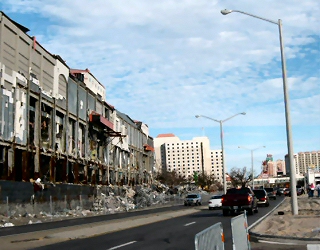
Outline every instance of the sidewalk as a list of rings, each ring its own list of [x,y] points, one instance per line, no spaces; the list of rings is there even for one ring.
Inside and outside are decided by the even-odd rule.
[[[286,197],[285,199],[279,206],[255,224],[249,228],[250,237],[252,242],[252,249],[256,250],[269,249],[297,249],[320,250],[320,198],[316,197],[308,198],[307,195],[298,196],[298,215],[294,216],[291,212],[291,197]],[[283,215],[279,215],[278,212],[283,212]]]

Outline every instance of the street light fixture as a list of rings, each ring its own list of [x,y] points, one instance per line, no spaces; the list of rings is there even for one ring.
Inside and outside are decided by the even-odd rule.
[[[222,162],[223,186],[224,194],[225,194],[227,189],[226,178],[226,166],[224,152],[223,132],[223,124],[224,122],[229,120],[236,116],[241,114],[242,115],[246,115],[246,113],[244,112],[240,113],[238,113],[230,117],[223,120],[217,120],[213,118],[207,117],[209,116],[199,115],[195,115],[196,118],[202,117],[205,118],[212,120],[219,123],[220,125],[220,136],[221,142],[222,158]]]
[[[294,161],[293,152],[293,146],[291,130],[290,106],[289,94],[287,86],[287,79],[286,64],[284,48],[282,32],[282,20],[278,18],[278,21],[275,21],[257,16],[249,13],[237,10],[229,10],[225,9],[220,11],[224,16],[233,12],[237,12],[243,14],[272,23],[277,25],[279,30],[280,47],[282,66],[282,76],[283,80],[284,100],[285,110],[286,126],[287,140],[288,154],[290,170],[290,181],[291,197],[292,215],[298,215],[298,205],[297,198],[296,181]]]
[[[238,148],[241,148],[246,149],[251,151],[251,168],[252,174],[251,172],[252,176],[252,189],[254,189],[254,171],[253,156],[253,151],[257,150],[261,148],[265,148],[265,146],[263,146],[252,149],[247,148],[242,146],[238,146]]]

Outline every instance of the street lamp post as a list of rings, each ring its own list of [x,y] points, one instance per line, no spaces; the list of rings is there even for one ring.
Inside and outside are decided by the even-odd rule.
[[[286,64],[284,48],[282,32],[282,20],[278,18],[278,21],[274,21],[269,19],[264,18],[238,10],[229,10],[225,9],[220,11],[224,16],[233,12],[237,12],[243,14],[275,24],[278,26],[279,32],[280,47],[282,66],[282,76],[283,80],[284,100],[285,110],[286,126],[287,140],[288,154],[290,169],[290,179],[291,197],[292,215],[298,215],[298,204],[297,200],[296,181],[294,161],[293,154],[293,146],[291,130],[290,106],[289,95],[287,85],[287,79]]]
[[[253,153],[254,151],[259,149],[261,148],[265,148],[265,146],[257,147],[259,148],[250,149],[242,146],[238,146],[238,148],[241,148],[246,149],[251,151],[251,166],[252,182],[252,189],[254,189],[254,170],[253,157]]]
[[[229,120],[234,117],[241,114],[241,115],[245,115],[247,113],[243,112],[234,115],[226,119],[222,120],[218,120],[211,118],[207,116],[202,115],[198,115],[194,116],[197,118],[201,117],[209,119],[219,123],[220,125],[220,136],[221,142],[222,158],[222,162],[223,186],[224,194],[225,194],[227,189],[226,176],[226,167],[224,151],[223,131],[223,123],[228,120]]]

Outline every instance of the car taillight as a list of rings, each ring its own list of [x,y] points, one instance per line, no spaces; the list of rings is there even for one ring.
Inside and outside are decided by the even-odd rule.
[[[221,199],[221,202],[225,201],[225,198],[223,196]]]
[[[252,197],[250,196],[248,196],[248,202],[250,202]]]
[[[209,201],[208,204],[209,202],[209,204],[213,202]]]
[[[264,201],[266,200],[266,197],[263,197],[259,200]]]

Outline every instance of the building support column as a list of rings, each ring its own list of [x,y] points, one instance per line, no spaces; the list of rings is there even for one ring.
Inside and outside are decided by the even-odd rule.
[[[40,166],[40,148],[41,134],[41,93],[39,96],[39,100],[37,100],[35,107],[35,117],[36,117],[40,118],[40,119],[35,119],[34,124],[34,142],[35,148],[34,167],[34,177],[35,179],[39,178]]]
[[[30,177],[30,173],[28,167],[28,161],[29,163],[28,155],[28,151],[23,151],[22,154],[22,180],[27,182],[28,180],[29,182]]]
[[[49,164],[50,170],[50,182],[54,183],[55,181],[56,165],[56,160],[55,156],[52,156],[50,159],[50,166]]]
[[[87,184],[88,182],[88,165],[86,165],[88,164],[84,165],[83,169],[84,167],[84,177],[83,184]]]
[[[66,183],[68,182],[68,175],[67,171],[68,167],[68,159],[64,159],[62,163],[62,169],[63,167],[62,174],[63,174],[62,179],[63,182]]]
[[[74,184],[78,184],[79,182],[79,163],[77,162],[73,164],[74,181]]]
[[[7,164],[8,168],[8,180],[15,180],[14,165],[14,159],[15,161],[14,157],[15,153],[14,155],[14,150],[11,146],[10,148],[8,148],[7,154],[8,166]]]

